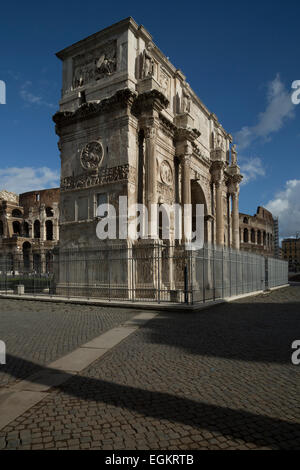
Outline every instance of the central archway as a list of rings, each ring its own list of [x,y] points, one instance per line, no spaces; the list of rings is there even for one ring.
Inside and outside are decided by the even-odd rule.
[[[197,204],[202,204],[204,207],[204,243],[208,243],[208,228],[207,217],[206,217],[208,213],[207,208],[207,203],[205,195],[203,190],[198,181],[192,180],[191,183],[191,193],[192,215],[192,231],[195,232],[197,224],[200,222],[197,220],[196,207]]]

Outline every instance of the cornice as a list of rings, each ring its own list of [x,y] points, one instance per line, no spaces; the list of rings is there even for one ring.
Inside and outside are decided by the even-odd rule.
[[[132,17],[129,17],[122,20],[87,37],[67,47],[56,53],[56,55],[59,59],[63,60],[80,52],[84,46],[85,48],[90,44],[97,41],[102,40],[107,36],[115,34],[122,29],[131,28],[135,31],[138,29],[138,25]]]
[[[100,101],[92,101],[85,103],[80,106],[74,111],[59,111],[53,116],[53,120],[58,127],[64,125],[68,125],[80,121],[84,119],[91,118],[101,113],[110,112],[120,108],[125,108],[132,105],[133,102],[136,95],[136,93],[129,89],[124,89],[116,92],[112,97],[104,99]]]
[[[133,115],[137,116],[141,115],[145,111],[150,111],[155,110],[159,112],[163,109],[168,107],[170,101],[159,91],[153,88],[153,90],[140,94],[136,97],[132,106],[132,111],[131,109]]]
[[[187,140],[191,142],[192,142],[197,139],[200,135],[200,131],[196,130],[198,129],[185,128],[177,127],[175,133],[175,140],[178,141]]]

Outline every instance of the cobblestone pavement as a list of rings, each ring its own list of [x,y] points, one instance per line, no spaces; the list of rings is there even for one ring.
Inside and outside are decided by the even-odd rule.
[[[133,334],[80,374],[51,392],[44,400],[29,410],[0,432],[0,446],[4,448],[41,449],[166,449],[170,450],[213,449],[300,449],[300,409],[299,405],[300,367],[291,365],[291,345],[294,339],[300,339],[300,287],[291,287],[216,307],[197,313],[163,313]]]
[[[21,379],[40,369],[41,365],[45,365],[75,349],[80,345],[136,315],[137,310],[115,309],[102,307],[55,303],[39,302],[5,299],[0,299],[0,339],[5,341],[8,355],[6,366],[0,366],[0,387],[11,383],[17,379]]]

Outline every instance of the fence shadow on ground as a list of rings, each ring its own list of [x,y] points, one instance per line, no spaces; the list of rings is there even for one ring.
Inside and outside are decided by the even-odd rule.
[[[291,365],[292,344],[295,339],[300,339],[300,303],[296,302],[284,303],[248,303],[244,301],[217,305],[207,310],[197,313],[163,313],[146,325],[147,333],[143,336],[146,342],[168,346],[174,346],[194,355],[203,357],[223,358],[231,360],[264,363]]]
[[[148,390],[83,376],[72,376],[67,382],[54,388],[69,396],[89,401],[98,402],[142,415],[160,420],[167,420],[178,424],[189,425],[196,429],[217,432],[232,439],[241,439],[247,442],[260,446],[287,448],[300,448],[300,423],[293,423],[282,420],[248,412],[249,411],[213,405],[163,392]]]
[[[300,328],[299,302],[274,303],[262,302],[249,303],[245,301],[216,306],[206,311],[197,313],[171,314],[163,313],[142,327],[143,344],[158,344],[166,346],[172,346],[191,354],[196,358],[206,357],[223,358],[254,363],[267,363],[278,365],[291,364],[291,344]],[[199,393],[199,400],[157,390],[157,382],[153,390],[82,375],[73,376],[65,383],[53,388],[63,393],[81,400],[91,401],[114,407],[144,416],[190,426],[200,430],[214,431],[233,439],[240,439],[259,446],[287,448],[300,448],[300,422],[286,422],[284,411],[280,411],[282,418],[267,416],[258,412],[251,412],[247,409],[234,409],[230,407],[207,403]],[[20,367],[10,369],[9,364],[21,361],[18,365],[27,370],[35,370],[42,366],[8,354],[6,372],[18,379],[25,377],[19,375]],[[124,342],[109,353],[112,361],[114,352],[124,345]],[[267,378],[261,392],[268,399],[265,389],[267,385]],[[43,371],[51,370],[46,367],[42,367]],[[44,383],[41,378],[37,383]],[[279,387],[278,394],[283,390]],[[295,384],[298,379],[295,374]]]

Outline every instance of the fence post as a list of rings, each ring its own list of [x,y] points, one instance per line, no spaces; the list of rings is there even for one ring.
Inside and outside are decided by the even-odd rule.
[[[191,301],[192,306],[193,304],[193,287],[194,269],[193,251],[191,249],[190,252],[190,283]]]
[[[66,272],[67,276],[67,293],[69,299],[70,297],[70,283],[69,279],[70,275],[70,254],[68,249],[67,256],[67,268]],[[75,264],[75,270],[77,266]]]
[[[158,303],[160,303],[160,286],[161,288],[160,281],[161,283],[160,276],[160,260],[161,250],[161,246],[159,243],[157,246],[157,261],[158,277],[157,275],[158,281],[157,285],[158,291]],[[154,248],[154,254],[156,250]]]
[[[8,262],[6,259],[5,274],[5,287],[6,295],[8,290],[7,285],[7,276],[8,266]]]
[[[184,270],[184,295],[185,303],[187,304],[189,303],[188,296],[188,269],[187,265],[185,265]]]
[[[213,300],[215,300],[216,283],[215,269],[215,265],[216,249],[214,246],[212,249],[212,250],[213,270],[212,268],[213,274]]]
[[[236,250],[236,269],[235,267],[236,271],[236,295],[238,295],[238,267],[239,263],[238,254],[238,250]]]
[[[230,274],[229,273],[230,281],[230,298],[232,295],[232,262],[231,253],[231,249],[230,247],[228,248],[229,260],[228,258],[229,264],[229,272]],[[223,276],[223,280],[222,284],[224,284],[224,278]],[[224,298],[224,295],[223,296]]]
[[[205,304],[205,284],[206,286],[205,277],[205,247],[203,244],[202,259],[202,265],[203,271],[202,275],[203,285],[203,301]],[[208,269],[207,270],[208,272]]]
[[[222,246],[222,299],[224,299],[224,249]],[[231,278],[230,280],[230,291],[231,289]],[[230,271],[230,275],[231,277],[231,273]],[[230,264],[230,261],[229,262]]]
[[[109,284],[109,301],[111,301],[111,274],[110,267],[111,265],[109,261],[108,264],[108,268]],[[107,259],[109,259],[109,254],[108,254],[109,252],[107,251]]]
[[[269,284],[269,278],[268,263],[268,259],[269,258],[265,257],[265,290],[268,290]]]

